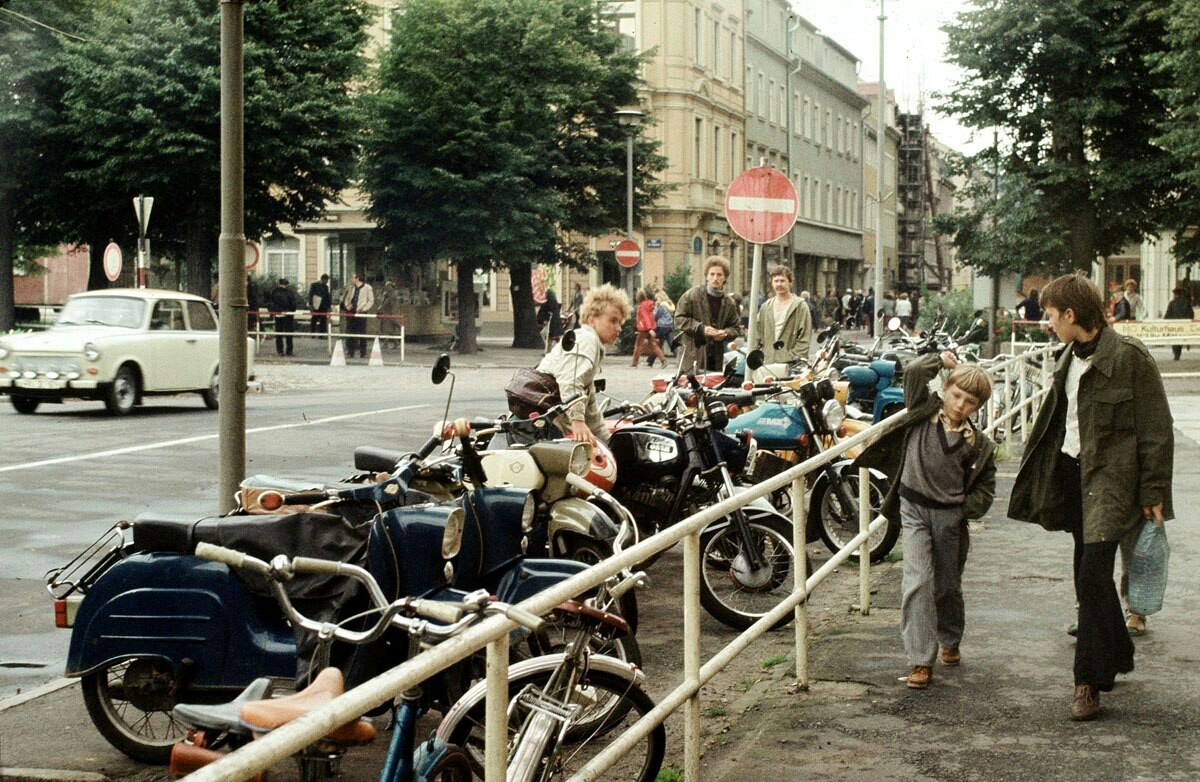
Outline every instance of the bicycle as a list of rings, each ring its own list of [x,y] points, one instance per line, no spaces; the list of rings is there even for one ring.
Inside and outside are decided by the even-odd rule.
[[[409,660],[426,644],[448,639],[488,615],[501,614],[531,630],[540,631],[543,620],[516,607],[493,601],[484,589],[464,595],[456,602],[405,597],[389,603],[372,575],[364,568],[340,562],[300,557],[277,556],[269,563],[232,549],[201,543],[196,546],[196,556],[264,576],[281,608],[295,627],[317,634],[318,642],[313,668],[322,670],[307,689],[291,697],[274,700],[254,700],[240,696],[236,702],[240,735],[222,736],[211,745],[244,743],[250,735],[275,729],[342,694],[341,672],[329,666],[329,650],[335,640],[358,646],[372,644],[394,628],[401,630],[409,640]],[[415,732],[418,719],[428,710],[420,683],[404,691],[395,712],[392,736],[380,778],[381,782],[421,782],[428,780],[463,782],[470,779],[471,759],[463,748],[434,738],[418,743]],[[302,614],[293,603],[283,585],[299,574],[321,574],[354,578],[363,585],[374,608],[339,624],[316,621]],[[302,750],[297,756],[303,782],[326,780],[335,776],[342,755],[349,746],[365,743],[374,737],[374,729],[364,720],[357,720]],[[221,707],[178,706],[182,718],[234,733],[228,704]],[[361,630],[350,630],[345,625],[377,613],[374,623]]]

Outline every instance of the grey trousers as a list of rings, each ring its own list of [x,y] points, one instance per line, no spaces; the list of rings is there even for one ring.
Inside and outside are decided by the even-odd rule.
[[[900,506],[903,536],[901,634],[909,666],[933,666],[939,646],[958,647],[963,634],[965,617],[961,578],[969,549],[969,534],[960,508],[936,509],[920,506],[901,498]]]

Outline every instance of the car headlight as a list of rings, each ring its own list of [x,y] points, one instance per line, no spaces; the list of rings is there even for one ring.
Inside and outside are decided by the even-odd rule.
[[[83,351],[85,357],[89,361],[93,362],[100,358],[101,352],[98,346],[90,342],[85,345]]]
[[[535,500],[532,492],[528,492],[525,497],[521,518],[521,528],[524,533],[528,533],[533,529],[533,525],[535,512]]]
[[[460,507],[452,510],[447,517],[441,547],[443,559],[452,559],[459,553],[462,544],[465,516],[464,510]]]
[[[835,432],[845,419],[845,410],[841,403],[836,399],[832,399],[825,402],[822,407],[821,416],[829,432]]]

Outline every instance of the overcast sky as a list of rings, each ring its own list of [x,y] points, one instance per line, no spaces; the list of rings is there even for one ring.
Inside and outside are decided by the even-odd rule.
[[[950,89],[958,78],[958,70],[944,62],[945,36],[940,27],[958,13],[971,7],[967,0],[885,0],[884,51],[885,59],[884,80],[889,90],[894,90],[901,110],[910,112],[918,110],[923,95],[926,120],[936,137],[950,147],[963,152],[974,152],[991,143],[991,134],[986,131],[972,139],[970,131],[932,110],[931,92]],[[879,0],[792,0],[797,12],[860,59],[860,79],[871,82],[878,81],[879,23]]]

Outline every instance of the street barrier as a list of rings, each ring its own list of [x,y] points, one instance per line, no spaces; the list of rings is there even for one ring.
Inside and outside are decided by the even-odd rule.
[[[684,779],[700,780],[701,716],[699,693],[704,684],[788,613],[793,615],[797,686],[803,691],[809,686],[807,598],[830,574],[858,550],[860,575],[859,609],[864,615],[870,612],[870,560],[868,542],[870,534],[888,521],[881,515],[871,519],[868,495],[871,483],[867,469],[860,470],[860,532],[811,575],[807,575],[804,495],[807,474],[848,451],[900,426],[899,413],[741,493],[720,502],[519,604],[524,609],[541,616],[567,600],[683,541],[684,545],[683,610],[683,680],[650,711],[570,779],[572,782],[594,780],[680,707],[684,708]],[[490,782],[505,780],[508,688],[508,633],[518,625],[501,616],[494,616],[351,690],[322,707],[270,733],[186,777],[193,782],[211,782],[246,779],[297,752],[339,726],[396,697],[402,691],[481,650],[487,648],[487,734],[485,778]],[[790,484],[792,488],[794,566],[794,592],[702,665],[700,643],[700,531],[710,523],[751,501]],[[1008,377],[1025,375],[1025,369],[1012,369],[1039,361],[1044,386],[1037,393],[1020,392],[1019,403],[987,424],[991,431],[1040,402],[1049,390],[1047,368],[1052,362],[1052,346],[1047,346],[995,362],[988,372]]]
[[[349,316],[334,312],[322,312],[299,310],[289,312],[260,309],[249,311],[249,315],[253,318],[255,325],[248,329],[248,335],[254,338],[259,346],[277,336],[299,338],[324,338],[327,343],[327,352],[332,358],[337,340],[350,338],[369,339],[376,337],[384,340],[399,341],[400,362],[404,363],[406,355],[406,327],[404,315],[386,315],[367,313]],[[360,335],[334,329],[342,324],[343,319],[350,317],[379,321],[381,330],[385,323],[399,327],[398,333],[365,334]],[[316,318],[325,318],[326,329],[322,331],[300,331],[282,332],[274,330],[274,319],[279,316],[291,316],[310,323]],[[271,319],[271,324],[264,324],[264,316]]]

